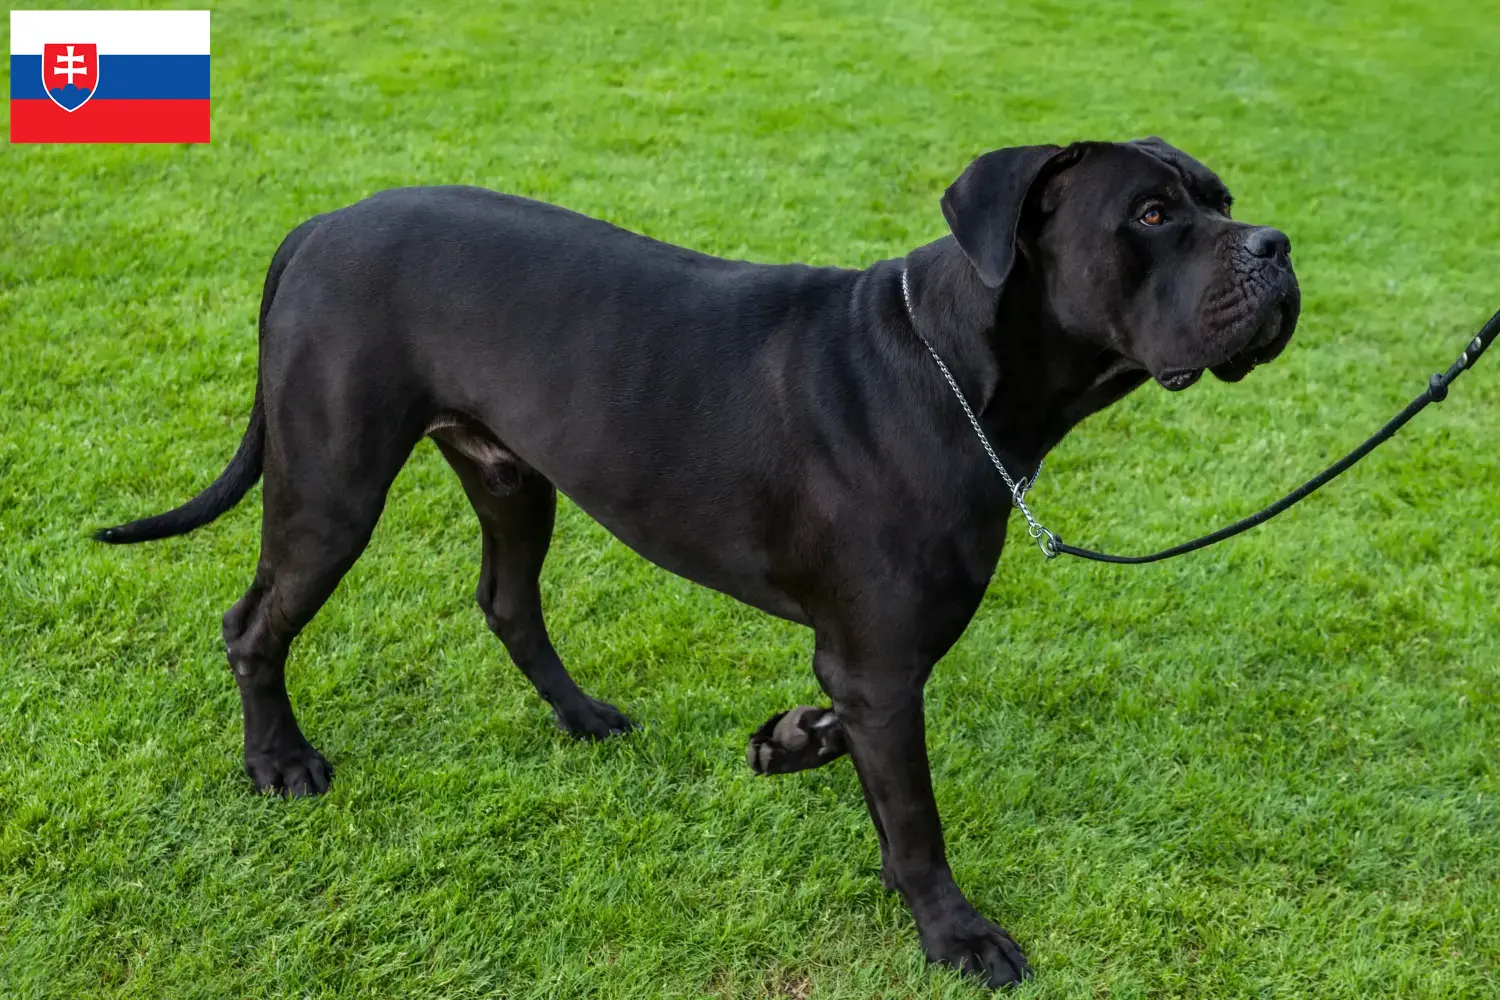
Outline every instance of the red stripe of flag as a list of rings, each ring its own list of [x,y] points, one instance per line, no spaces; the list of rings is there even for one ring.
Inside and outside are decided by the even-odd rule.
[[[16,143],[204,143],[210,142],[210,102],[206,100],[91,100],[72,112],[65,111],[49,100],[11,100],[10,141]]]

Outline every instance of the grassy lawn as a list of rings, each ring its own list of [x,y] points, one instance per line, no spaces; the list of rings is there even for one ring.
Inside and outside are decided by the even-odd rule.
[[[256,556],[260,493],[194,536],[122,551],[91,544],[86,530],[175,506],[215,477],[241,437],[255,379],[255,312],[266,263],[282,235],[303,218],[394,184],[468,182],[554,201],[660,238],[726,256],[865,265],[943,234],[938,195],[976,152],[1002,145],[1159,134],[1215,166],[1237,193],[1236,215],[1289,231],[1305,296],[1301,330],[1281,360],[1234,387],[1210,380],[1178,396],[1148,388],[1079,428],[1052,457],[1034,504],[1067,540],[1134,552],[1179,540],[1261,505],[1360,440],[1415,393],[1499,304],[1500,7],[1495,4],[855,3],[551,2],[214,5],[213,144],[195,147],[8,147],[0,158],[0,997],[979,997],[981,987],[924,965],[906,909],[879,886],[877,847],[850,763],[772,781],[749,774],[744,737],[772,712],[817,699],[809,633],[655,570],[565,503],[544,583],[554,636],[575,677],[645,725],[629,738],[591,747],[564,738],[473,607],[479,534],[456,481],[429,443],[403,471],[371,548],[293,652],[289,682],[305,731],[339,769],[328,797],[292,803],[253,795],[241,770],[239,702],[220,647],[218,616],[247,586]],[[1500,995],[1500,468],[1500,356],[1357,470],[1270,527],[1200,555],[1141,569],[1044,562],[1028,544],[1007,550],[980,615],[933,677],[928,710],[935,778],[959,884],[1026,946],[1039,976],[1023,997],[1475,997]]]

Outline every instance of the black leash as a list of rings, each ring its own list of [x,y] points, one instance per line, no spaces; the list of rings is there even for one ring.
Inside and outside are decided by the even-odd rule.
[[[1392,437],[1408,422],[1428,405],[1445,399],[1450,385],[1463,372],[1471,368],[1500,333],[1500,312],[1497,312],[1446,372],[1432,375],[1426,390],[1372,436],[1344,457],[1297,489],[1259,512],[1205,536],[1152,554],[1137,556],[1119,556],[1070,545],[1043,528],[1038,541],[1049,560],[1060,553],[1096,561],[1119,564],[1141,564],[1154,562],[1189,553],[1243,533],[1277,516],[1350,468],[1378,446]]]

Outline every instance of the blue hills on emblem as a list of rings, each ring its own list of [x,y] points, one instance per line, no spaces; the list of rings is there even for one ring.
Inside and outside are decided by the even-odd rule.
[[[68,110],[74,110],[88,100],[92,93],[90,89],[82,88],[70,83],[61,88],[50,88],[49,93],[55,101]]]

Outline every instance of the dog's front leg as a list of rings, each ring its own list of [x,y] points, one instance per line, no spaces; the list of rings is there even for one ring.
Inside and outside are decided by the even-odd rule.
[[[981,976],[992,989],[1030,977],[1030,968],[1016,943],[1005,930],[983,917],[959,891],[946,860],[944,841],[932,786],[926,749],[922,684],[926,674],[900,663],[851,662],[823,648],[815,655],[815,672],[829,695],[855,765],[881,843],[883,880],[901,892],[914,916],[923,949],[928,958]]]

